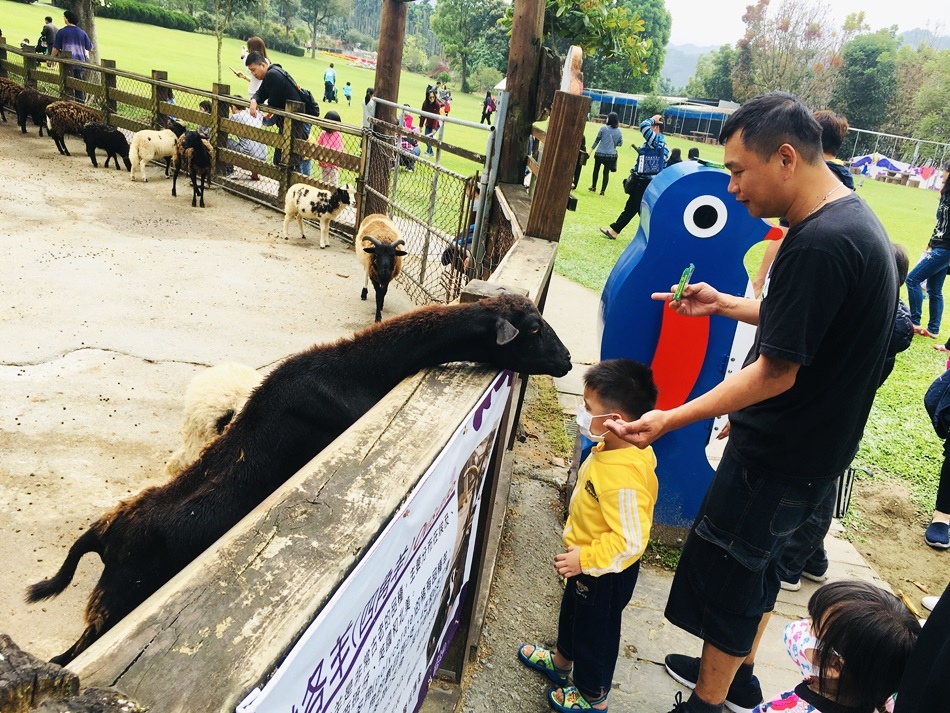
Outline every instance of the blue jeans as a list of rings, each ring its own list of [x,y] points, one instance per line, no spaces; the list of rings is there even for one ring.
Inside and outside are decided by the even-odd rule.
[[[943,248],[931,248],[921,259],[919,263],[908,274],[906,281],[912,323],[917,326],[921,325],[923,296],[920,283],[926,280],[929,302],[929,319],[927,329],[933,334],[939,334],[944,303],[942,291],[944,282],[950,263],[950,250]]]
[[[827,572],[829,564],[823,543],[831,524],[837,490],[833,487],[819,506],[806,521],[788,540],[778,562],[777,569],[781,580],[790,583],[798,582],[803,571],[821,576]]]
[[[637,581],[640,565],[640,560],[619,573],[608,573],[595,577],[583,573],[568,579],[562,597],[558,627],[557,648],[561,655],[573,662],[573,683],[587,700],[597,700],[609,693],[620,648],[622,612],[631,598]]]

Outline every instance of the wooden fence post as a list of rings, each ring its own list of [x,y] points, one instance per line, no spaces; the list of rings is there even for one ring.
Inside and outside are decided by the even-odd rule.
[[[544,144],[540,170],[525,230],[525,235],[552,241],[558,241],[562,229],[573,177],[590,102],[588,97],[558,91],[556,93]]]
[[[112,90],[116,90],[116,75],[108,72],[102,72],[103,98],[103,104],[106,115],[117,113],[117,103],[112,97]],[[116,61],[103,58],[100,63],[103,68],[112,69],[116,69]]]
[[[150,110],[153,127],[165,128],[167,117],[159,112],[159,101],[170,101],[170,89],[155,84],[151,84]],[[152,69],[151,76],[153,80],[163,81],[167,81],[168,76],[166,71]]]
[[[34,47],[23,43],[20,49],[24,51],[23,59],[24,75],[23,77],[24,87],[36,88],[37,84],[34,73],[38,65],[38,63],[33,54]],[[60,64],[60,71],[61,85],[60,96],[63,96],[62,91],[64,84],[62,77],[65,67]],[[69,57],[69,53],[64,51],[63,56]]]
[[[294,119],[285,119],[281,131],[286,149],[282,152],[280,166],[281,174],[279,192],[280,197],[285,196],[287,191],[293,183],[293,172],[302,168],[300,164],[302,156],[295,152],[293,144],[294,139],[304,139],[303,131],[304,123]],[[293,113],[301,113],[305,112],[305,106],[302,102],[294,101],[286,101],[285,111]]]
[[[230,105],[228,98],[230,91],[230,86],[226,84],[213,83],[212,112],[213,118],[210,129],[210,140],[215,149],[217,158],[220,149],[226,149],[228,142],[228,133],[221,130],[221,119],[230,117]],[[224,164],[215,159],[215,174],[224,174]]]
[[[7,59],[7,52],[5,48],[6,43],[6,39],[0,34],[0,77],[8,78],[8,73],[3,64]]]

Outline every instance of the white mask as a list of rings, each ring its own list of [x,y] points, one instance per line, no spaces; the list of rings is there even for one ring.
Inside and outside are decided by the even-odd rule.
[[[576,422],[580,432],[583,436],[596,443],[603,442],[608,431],[605,431],[603,434],[597,435],[591,433],[590,428],[593,418],[598,418],[604,416],[616,416],[616,414],[604,414],[595,416],[586,410],[583,406],[579,406],[576,413]]]
[[[820,644],[819,639],[812,634],[811,627],[811,619],[806,619],[789,623],[784,630],[784,641],[788,652],[793,662],[800,668],[804,678],[815,678],[819,674],[817,666],[810,661],[806,654],[816,657]]]

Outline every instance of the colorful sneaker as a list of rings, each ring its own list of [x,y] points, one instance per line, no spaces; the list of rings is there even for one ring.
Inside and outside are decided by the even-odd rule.
[[[925,539],[928,545],[937,549],[946,549],[950,548],[950,525],[938,522],[932,522],[925,532]]]
[[[753,675],[748,683],[740,685],[732,683],[726,696],[725,707],[734,713],[751,713],[753,709],[763,701],[761,687],[757,678]],[[690,689],[694,689],[699,678],[700,658],[676,654],[670,654],[665,657],[665,667],[668,674],[675,680]],[[682,711],[687,711],[686,703],[682,702]],[[681,709],[673,708],[677,712]]]

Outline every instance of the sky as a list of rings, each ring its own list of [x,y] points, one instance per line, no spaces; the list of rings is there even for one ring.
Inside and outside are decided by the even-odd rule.
[[[689,44],[719,46],[723,44],[734,44],[744,33],[745,28],[741,18],[747,6],[756,0],[716,0],[712,2],[701,2],[697,0],[664,0],[673,20],[670,44],[678,45]],[[940,34],[950,34],[950,10],[945,3],[939,0],[911,0],[907,2],[896,2],[892,0],[827,0],[836,25],[840,25],[849,13],[864,10],[867,23],[873,31],[896,24],[901,32],[928,25],[934,30],[938,22],[943,22]],[[777,6],[782,0],[772,0],[772,5]]]

